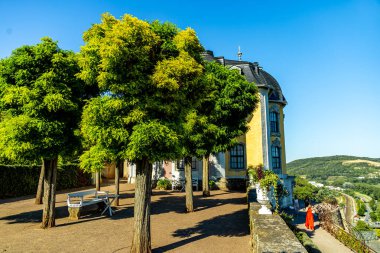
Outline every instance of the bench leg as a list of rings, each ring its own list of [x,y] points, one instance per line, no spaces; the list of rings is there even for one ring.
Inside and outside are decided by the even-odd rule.
[[[69,207],[68,209],[69,213],[69,219],[72,220],[78,220],[80,215],[80,208]]]

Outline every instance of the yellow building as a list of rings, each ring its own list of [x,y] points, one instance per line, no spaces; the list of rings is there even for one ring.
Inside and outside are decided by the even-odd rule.
[[[276,174],[286,174],[285,146],[284,129],[284,116],[283,109],[287,104],[286,100],[278,83],[271,75],[262,69],[257,62],[253,63],[242,61],[227,60],[221,57],[216,57],[217,60],[229,68],[239,70],[241,74],[245,76],[247,80],[256,84],[259,91],[259,103],[257,108],[248,120],[249,130],[245,135],[238,138],[240,143],[232,149],[225,153],[225,163],[226,177],[229,178],[245,176],[246,168],[250,165],[256,165],[263,164],[264,168],[273,170]]]

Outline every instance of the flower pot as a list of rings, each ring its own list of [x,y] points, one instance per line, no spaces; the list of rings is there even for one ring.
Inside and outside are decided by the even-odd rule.
[[[270,203],[269,196],[268,198],[268,193],[267,189],[260,187],[260,184],[256,184],[257,201],[261,204],[261,208],[259,210],[259,214],[272,214],[271,210],[268,207]]]

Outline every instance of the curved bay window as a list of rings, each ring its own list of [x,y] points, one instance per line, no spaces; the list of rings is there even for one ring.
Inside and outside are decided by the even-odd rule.
[[[230,168],[233,169],[239,170],[241,169],[245,169],[244,166],[244,145],[242,144],[237,144],[237,145],[230,149]]]
[[[273,111],[271,112],[270,113],[270,124],[271,132],[274,133],[278,133],[279,131],[279,114],[277,112]]]
[[[272,146],[271,150],[272,156],[272,167],[273,171],[277,174],[281,174],[282,170],[281,165],[281,148],[277,146]]]
[[[184,170],[185,165],[184,160],[185,159],[181,159],[177,161],[177,169],[180,170]],[[196,170],[197,168],[196,163],[197,165],[197,159],[194,157],[192,157],[192,161],[191,166],[192,166],[192,170]]]

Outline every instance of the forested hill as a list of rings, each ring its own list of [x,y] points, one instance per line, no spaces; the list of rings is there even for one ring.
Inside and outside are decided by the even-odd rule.
[[[327,157],[319,157],[295,160],[287,164],[287,171],[289,175],[304,176],[309,180],[314,180],[323,183],[339,186],[346,182],[357,183],[367,183],[372,185],[376,185],[380,184],[380,158],[355,157],[353,156],[331,156]]]

